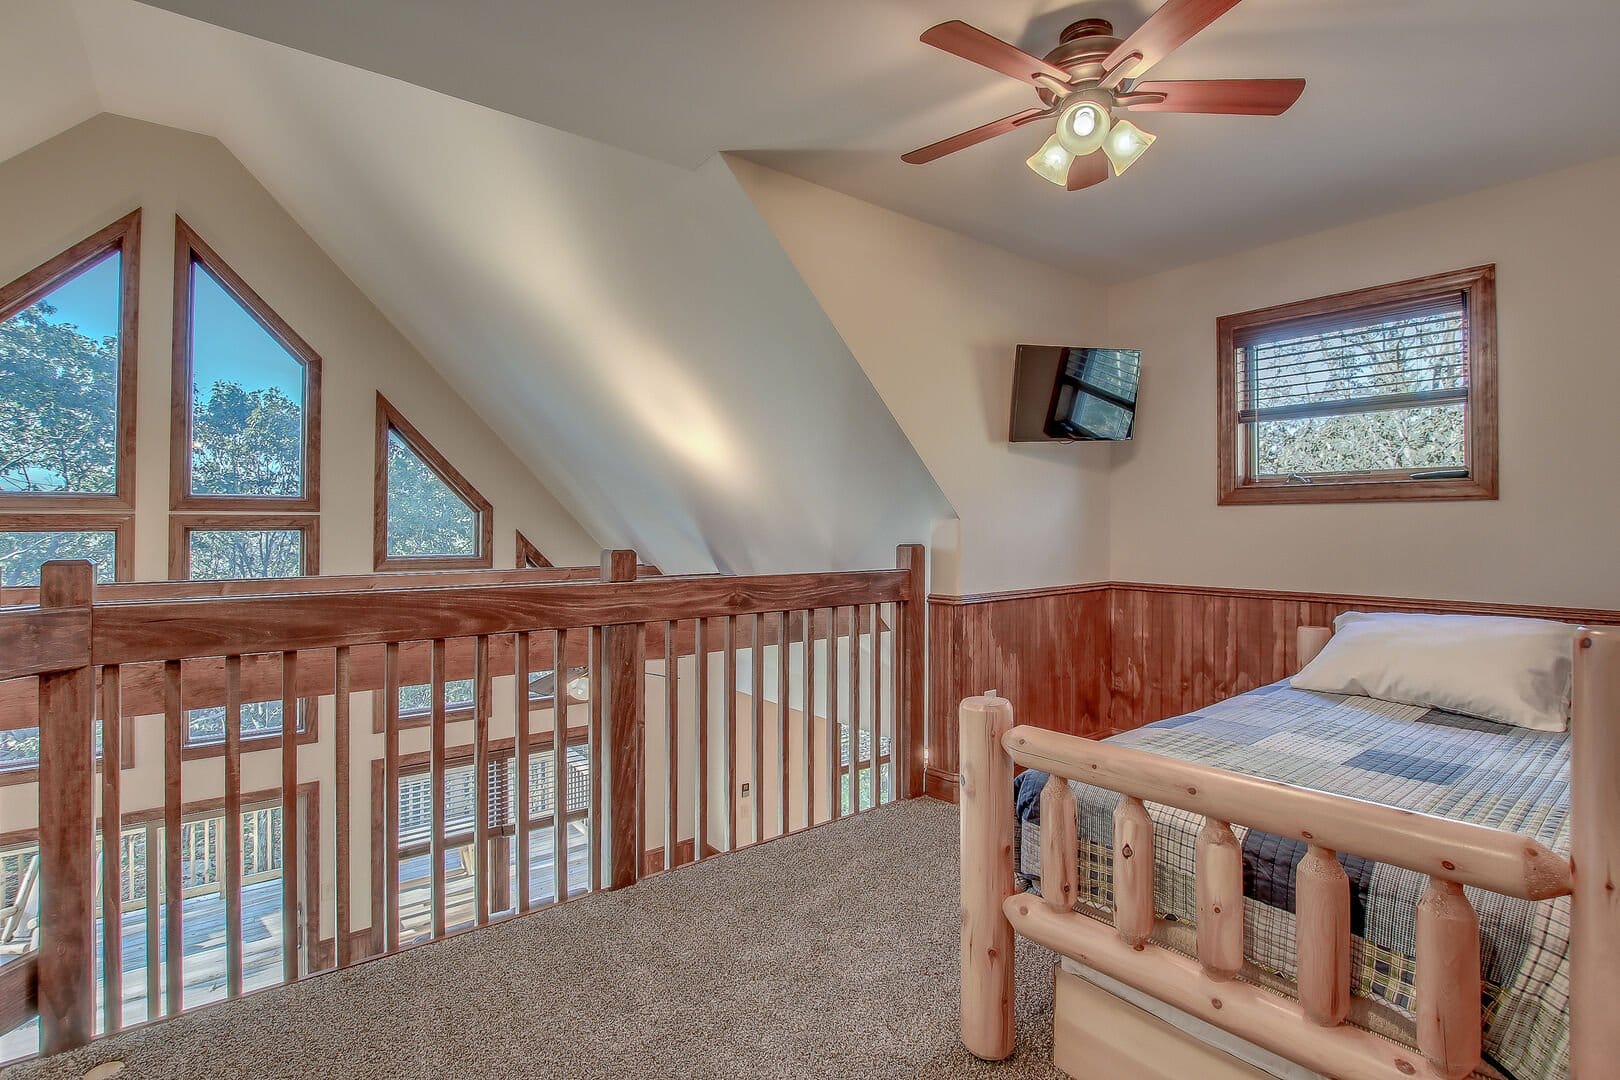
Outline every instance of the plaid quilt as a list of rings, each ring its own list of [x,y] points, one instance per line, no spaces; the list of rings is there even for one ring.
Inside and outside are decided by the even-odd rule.
[[[1521,833],[1563,854],[1570,851],[1568,735],[1539,732],[1373,699],[1297,691],[1282,682],[1111,738],[1117,744],[1273,780]],[[1528,902],[1468,888],[1467,895],[1479,914],[1485,987],[1485,1059],[1515,1080],[1547,1080],[1568,1075],[1568,1032],[1570,899]],[[1411,1017],[1415,1005],[1414,910],[1426,883],[1423,874],[1340,855],[1352,885],[1354,993]],[[1233,825],[1245,853],[1246,955],[1266,973],[1291,981],[1295,973],[1293,870],[1305,852],[1305,844]],[[1196,922],[1195,845],[1203,817],[1177,809],[1149,803],[1155,827],[1156,909],[1161,917],[1191,926]],[[1080,905],[1111,910],[1112,820],[1117,794],[1072,782],[1077,795],[1080,845]],[[1018,867],[1022,887],[1039,889],[1039,793],[1048,776],[1031,770],[1017,777]]]

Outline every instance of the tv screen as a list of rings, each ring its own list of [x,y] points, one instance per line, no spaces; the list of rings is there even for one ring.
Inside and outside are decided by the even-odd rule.
[[[1140,363],[1140,351],[1104,348],[1019,345],[1016,362],[1011,441],[1122,441],[1132,438]]]

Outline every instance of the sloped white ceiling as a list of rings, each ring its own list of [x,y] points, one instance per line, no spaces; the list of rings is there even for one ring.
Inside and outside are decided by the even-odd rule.
[[[65,4],[41,3],[36,0],[0,0],[0,107],[0,160],[5,160],[102,111],[71,8]]]
[[[895,542],[927,539],[932,525],[952,512],[931,477],[723,162],[689,171],[412,85],[125,0],[70,0],[100,101],[106,110],[218,136],[604,544],[631,546],[671,571],[751,571],[890,565]]]
[[[1139,26],[1163,0],[197,0],[148,0],[160,6],[414,82],[599,140],[691,167],[716,151],[743,152],[766,165],[995,245],[1099,278],[1152,272],[1367,218],[1620,152],[1620,80],[1613,54],[1620,37],[1620,2],[1605,0],[1245,0],[1153,70],[1154,79],[1304,76],[1306,95],[1281,118],[1151,115],[1141,122],[1161,139],[1125,179],[1074,195],[1055,190],[1022,166],[1044,136],[1032,130],[1009,135],[923,167],[903,165],[899,153],[1037,103],[1030,88],[920,44],[917,34],[942,19],[963,19],[1040,55],[1052,47],[1065,24],[1082,17],[1109,18],[1123,34]]]

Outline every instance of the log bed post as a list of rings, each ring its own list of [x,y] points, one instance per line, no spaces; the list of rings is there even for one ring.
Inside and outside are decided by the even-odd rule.
[[[1590,1080],[1610,1074],[1620,1057],[1620,1025],[1614,1022],[1615,1001],[1620,1000],[1620,822],[1620,690],[1620,628],[1584,629],[1577,632],[1574,669],[1571,769],[1572,860],[1574,864],[1571,939],[1571,1075],[1574,1080]]]
[[[983,1060],[1002,1060],[1011,1054],[1014,1043],[1014,935],[1002,906],[1013,893],[1013,765],[1001,742],[1012,726],[1012,708],[1008,700],[990,695],[965,698],[959,709],[959,781],[961,872],[961,1035],[965,1048]]]

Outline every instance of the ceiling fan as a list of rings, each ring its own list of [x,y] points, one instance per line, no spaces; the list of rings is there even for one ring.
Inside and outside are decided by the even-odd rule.
[[[1094,18],[1077,21],[1062,31],[1058,46],[1041,59],[960,21],[948,21],[928,29],[920,41],[1033,86],[1043,107],[1027,109],[902,155],[903,162],[923,164],[1025,126],[1055,119],[1052,134],[1026,164],[1041,177],[1070,191],[1087,188],[1124,171],[1144,154],[1157,138],[1119,115],[1118,111],[1280,115],[1296,101],[1305,87],[1304,79],[1141,81],[1143,74],[1236,4],[1240,0],[1168,0],[1140,28],[1123,40],[1116,38],[1110,21]]]

